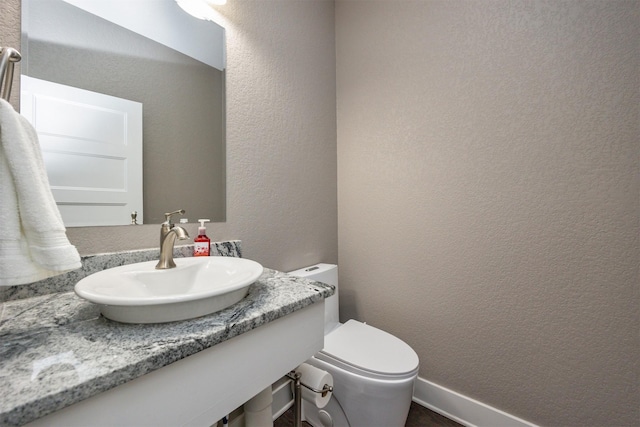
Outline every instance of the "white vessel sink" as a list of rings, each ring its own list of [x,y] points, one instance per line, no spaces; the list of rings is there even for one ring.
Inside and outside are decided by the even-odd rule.
[[[128,323],[161,323],[188,319],[203,316],[223,309],[239,301],[245,297],[251,284],[255,282],[263,271],[263,267],[257,262],[241,258],[212,256],[214,257],[175,258],[176,268],[161,270],[155,270],[156,261],[152,261],[121,266],[95,273],[79,281],[74,288],[77,295],[91,302],[99,305],[103,315],[112,320]]]

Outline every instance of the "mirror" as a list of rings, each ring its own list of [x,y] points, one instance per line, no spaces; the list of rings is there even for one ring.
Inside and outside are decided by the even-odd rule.
[[[137,222],[150,224],[164,222],[164,213],[183,208],[190,223],[205,217],[217,222],[226,220],[225,110],[224,29],[212,21],[202,21],[188,15],[172,0],[22,0],[22,56],[21,69],[23,76],[132,101],[142,105],[142,171],[121,173],[125,175],[142,174],[142,206],[119,213],[116,222],[100,217],[118,203],[111,200],[100,200],[105,184],[97,184],[91,196],[88,211],[70,222],[65,218],[65,226],[119,225],[131,223],[131,210],[139,211]],[[55,154],[65,179],[48,174],[54,194],[63,181],[67,182],[82,168],[85,174],[96,174],[97,168],[69,166],[60,159],[69,154],[60,148]],[[69,201],[57,201],[64,218]],[[89,123],[71,115],[78,128]],[[78,177],[85,187],[89,180]],[[93,130],[100,135],[106,132]],[[33,123],[40,135],[41,130]]]

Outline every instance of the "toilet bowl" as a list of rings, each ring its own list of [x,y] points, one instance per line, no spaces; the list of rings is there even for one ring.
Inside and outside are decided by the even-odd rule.
[[[328,372],[333,376],[334,386],[333,397],[325,407],[320,409],[308,402],[303,401],[302,408],[303,419],[315,427],[400,427],[405,425],[412,399],[414,382],[418,374],[419,359],[416,353],[410,346],[398,338],[384,331],[352,319],[342,324],[338,322],[338,293],[337,266],[330,264],[318,264],[288,273],[295,276],[323,282],[336,286],[336,293],[325,300],[325,333],[324,348],[310,359],[306,363]]]

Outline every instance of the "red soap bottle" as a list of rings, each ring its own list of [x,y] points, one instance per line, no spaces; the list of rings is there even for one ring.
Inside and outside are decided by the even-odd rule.
[[[194,238],[194,256],[210,256],[210,238],[206,234],[206,228],[204,223],[211,221],[208,219],[199,219],[200,224],[199,231],[199,235]]]

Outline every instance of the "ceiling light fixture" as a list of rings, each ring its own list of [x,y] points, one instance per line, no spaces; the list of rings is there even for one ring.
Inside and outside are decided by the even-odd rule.
[[[178,5],[186,12],[191,15],[199,19],[208,20],[213,20],[211,6],[216,5],[225,5],[227,0],[175,0]]]

